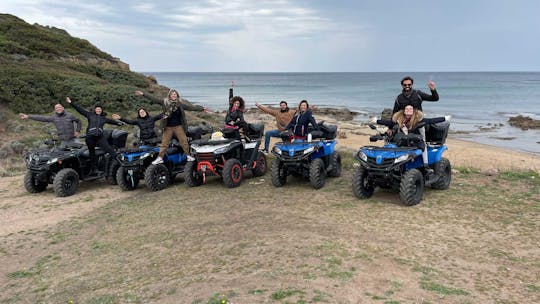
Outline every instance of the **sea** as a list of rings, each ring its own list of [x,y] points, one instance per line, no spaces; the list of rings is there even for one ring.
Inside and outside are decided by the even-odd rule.
[[[540,155],[540,130],[522,130],[508,124],[509,117],[521,115],[540,120],[540,72],[413,72],[409,73],[395,72],[311,73],[277,73],[163,72],[143,72],[143,74],[154,76],[160,84],[177,89],[182,97],[213,110],[225,110],[228,105],[228,89],[234,81],[234,94],[244,97],[247,107],[254,106],[256,102],[267,105],[277,106],[280,100],[286,100],[291,107],[296,107],[301,100],[308,100],[310,104],[319,107],[345,107],[360,114],[355,118],[358,122],[368,121],[371,116],[379,115],[384,108],[392,108],[395,98],[401,91],[400,80],[405,76],[414,77],[414,88],[429,93],[427,83],[431,80],[435,82],[440,98],[438,102],[423,102],[423,110],[427,117],[452,115],[451,128],[454,137],[461,139],[510,149]]]

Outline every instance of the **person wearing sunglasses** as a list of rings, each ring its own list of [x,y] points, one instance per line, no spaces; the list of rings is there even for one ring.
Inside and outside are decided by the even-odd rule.
[[[413,85],[414,81],[410,76],[405,76],[401,81],[402,93],[397,96],[395,101],[393,110],[392,114],[404,109],[406,105],[412,105],[416,109],[422,111],[422,101],[431,101],[435,102],[439,100],[439,96],[437,90],[436,92],[435,84],[431,79],[428,83],[428,86],[432,94],[428,94],[421,91],[413,89]]]

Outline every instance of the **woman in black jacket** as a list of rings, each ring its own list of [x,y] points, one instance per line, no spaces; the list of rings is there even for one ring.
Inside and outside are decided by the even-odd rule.
[[[137,125],[139,128],[139,139],[142,144],[151,144],[159,142],[158,136],[155,131],[155,122],[163,118],[163,114],[152,116],[149,114],[145,108],[140,108],[138,111],[138,116],[133,120],[128,119],[124,118],[117,114],[113,114],[112,117],[113,119],[118,120],[131,125]]]
[[[306,100],[302,100],[299,105],[296,113],[286,128],[288,130],[292,130],[294,135],[294,139],[305,139],[308,132],[308,127],[310,123],[314,128],[317,124],[312,114],[311,110],[309,110],[309,105]]]
[[[93,174],[97,173],[97,160],[95,154],[95,148],[98,146],[107,152],[114,159],[116,159],[116,153],[112,147],[109,144],[103,134],[103,127],[105,123],[118,125],[122,125],[122,122],[107,118],[100,104],[95,104],[93,111],[89,111],[72,102],[70,98],[66,96],[66,101],[74,107],[76,111],[87,118],[88,124],[86,131],[86,136],[85,140],[89,151],[92,169],[91,171]]]

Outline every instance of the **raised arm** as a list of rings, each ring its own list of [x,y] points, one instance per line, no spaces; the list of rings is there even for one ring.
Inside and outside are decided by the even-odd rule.
[[[162,105],[163,103],[163,99],[158,98],[150,94],[146,93],[142,91],[135,91],[135,95],[140,96],[142,96],[152,102],[157,103]]]
[[[164,114],[162,113],[151,117],[149,118],[154,122],[163,118],[164,116]]]
[[[121,126],[124,124],[122,121],[111,119],[106,117],[105,119],[106,123]]]
[[[88,118],[90,112],[78,105],[72,102],[70,98],[68,97],[66,97],[66,102],[74,107],[76,111],[87,118]]]
[[[201,112],[205,110],[205,108],[201,106],[197,105],[193,105],[189,104],[186,102],[182,101],[182,107],[186,110],[190,111],[194,111]]]
[[[277,112],[277,110],[273,110],[258,103],[254,104],[262,111],[268,114],[275,116]]]
[[[435,90],[437,89],[433,89],[432,91],[431,89],[431,94],[428,94],[421,91],[419,91],[419,95],[420,95],[423,101],[432,101],[434,102],[439,100],[439,96],[437,91]]]
[[[45,122],[53,122],[54,120],[53,116],[49,116],[33,115],[29,114],[31,115],[26,115],[28,119],[31,119],[36,121]],[[19,116],[22,118],[24,118],[21,115]]]

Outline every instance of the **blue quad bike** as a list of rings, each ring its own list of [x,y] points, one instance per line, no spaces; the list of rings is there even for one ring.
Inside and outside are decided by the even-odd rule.
[[[89,181],[104,178],[112,185],[116,185],[116,172],[120,166],[116,160],[103,150],[98,147],[95,149],[97,162],[96,166],[98,170],[97,174],[91,170],[92,166],[89,154],[88,148],[80,143],[69,147],[46,149],[33,150],[26,154],[25,159],[27,170],[24,179],[24,185],[26,190],[30,193],[38,193],[44,191],[50,183],[53,185],[54,192],[60,197],[65,197],[70,196],[76,193],[80,180],[85,181]],[[114,130],[107,129],[103,131],[105,137],[113,148],[117,149],[125,147],[128,134],[126,131],[114,129]]]
[[[433,173],[429,174],[423,164],[422,151],[413,145],[418,142],[423,140],[421,135],[408,133],[408,135],[401,133],[394,132],[395,136],[390,136],[386,133],[381,133],[370,137],[370,141],[386,140],[383,147],[373,146],[363,146],[354,157],[360,162],[360,166],[354,171],[352,182],[353,193],[360,199],[367,199],[372,196],[376,188],[399,190],[400,198],[404,205],[411,206],[418,204],[422,199],[425,186],[441,190],[448,189],[451,181],[451,166],[450,161],[442,156],[443,152],[447,150],[445,143],[449,127],[448,121],[430,125],[419,125],[418,127],[425,126],[429,168],[433,169]],[[375,129],[375,125],[370,125],[371,129]]]
[[[119,186],[122,190],[127,191],[135,190],[138,186],[140,181],[144,180],[148,188],[152,191],[159,191],[165,189],[169,184],[178,174],[183,173],[187,162],[187,156],[179,145],[178,141],[173,137],[164,157],[162,164],[153,165],[152,162],[157,158],[160,148],[156,145],[161,141],[158,139],[152,140],[142,143],[139,147],[124,150],[119,153],[117,159],[120,165],[116,175],[116,179]],[[202,135],[210,133],[212,129],[206,126],[190,126],[186,135],[189,141],[201,139]]]
[[[325,125],[321,121],[315,130],[310,132],[312,140],[295,140],[292,142],[288,141],[289,135],[287,132],[282,133],[282,142],[277,143],[272,150],[275,159],[272,163],[271,168],[271,178],[273,186],[280,187],[286,184],[288,175],[300,176],[309,179],[310,184],[313,188],[318,189],[322,188],[325,183],[326,176],[333,177],[339,177],[342,171],[341,156],[335,149],[336,142],[337,126],[333,125]]]
[[[230,188],[237,187],[241,184],[243,177],[245,171],[251,171],[253,176],[263,176],[266,172],[266,156],[259,149],[260,143],[264,130],[264,124],[248,124],[244,128],[242,137],[237,129],[222,129],[224,139],[197,140],[191,145],[192,153],[196,160],[187,163],[184,178],[187,185],[191,187],[199,186],[205,183],[207,175],[221,176],[225,185]]]

